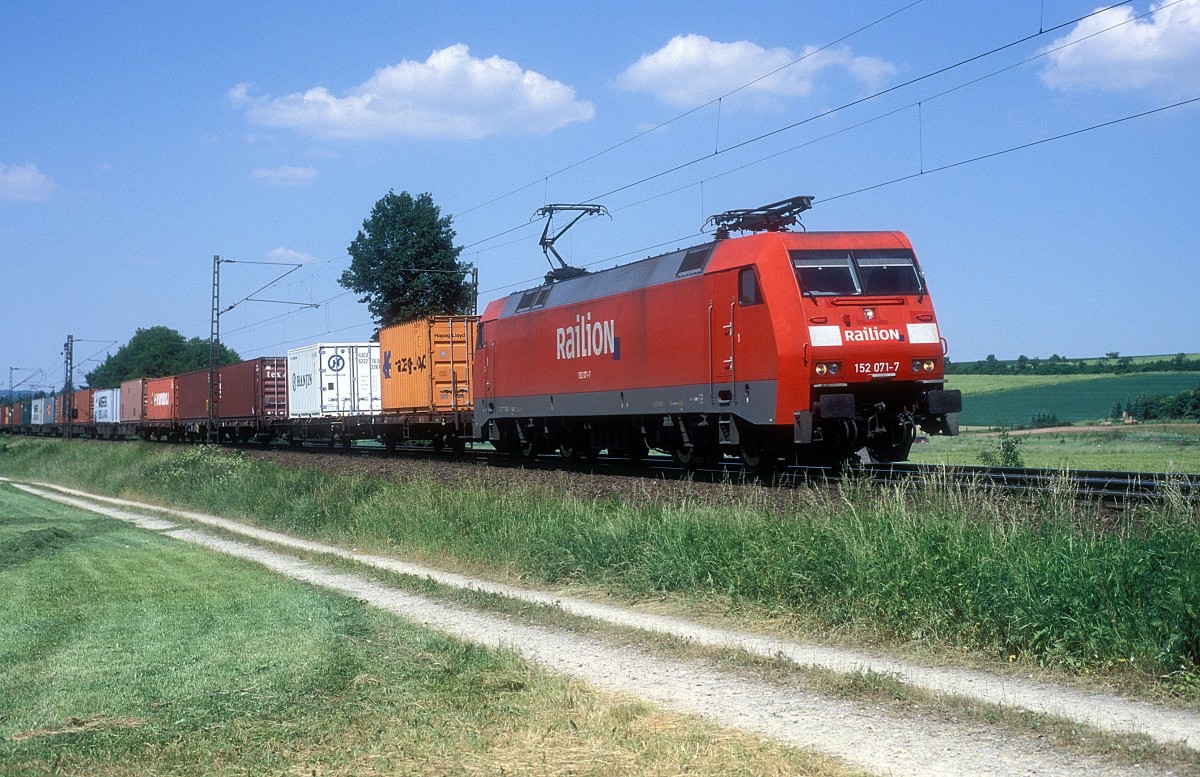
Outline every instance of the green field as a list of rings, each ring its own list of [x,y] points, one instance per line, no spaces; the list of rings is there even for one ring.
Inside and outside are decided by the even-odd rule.
[[[1122,375],[1010,376],[980,375],[952,375],[947,377],[948,388],[961,390],[963,394],[963,409],[959,422],[965,426],[1010,427],[1029,425],[1035,413],[1051,413],[1064,423],[1093,423],[1108,417],[1115,402],[1125,403],[1141,394],[1176,394],[1197,387],[1200,377],[1194,373],[1143,373]]]
[[[1018,451],[1025,466],[1052,469],[1089,470],[1121,470],[1143,472],[1200,473],[1200,424],[1146,424],[1087,429],[1017,432],[1020,441]],[[924,464],[977,465],[982,463],[981,452],[998,444],[996,433],[970,432],[958,437],[929,437],[927,441],[913,446],[910,461]]]

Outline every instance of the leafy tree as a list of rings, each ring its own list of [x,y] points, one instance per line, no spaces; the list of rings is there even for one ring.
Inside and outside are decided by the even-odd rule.
[[[176,330],[163,326],[157,326],[147,329],[139,328],[131,339],[114,354],[109,355],[102,364],[85,375],[91,388],[116,388],[124,381],[139,378],[155,378],[205,369],[209,366],[209,340],[196,337],[187,339]],[[241,360],[238,354],[221,344],[217,359],[221,365],[235,363]]]
[[[457,261],[462,248],[455,246],[451,216],[442,217],[428,192],[414,198],[406,192],[399,194],[391,191],[376,203],[348,250],[352,263],[339,279],[341,285],[363,295],[362,299],[380,327],[429,315],[470,312],[473,290],[467,278],[471,265]]]

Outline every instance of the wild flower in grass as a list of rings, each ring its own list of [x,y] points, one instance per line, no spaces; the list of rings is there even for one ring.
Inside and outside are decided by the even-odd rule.
[[[252,464],[239,453],[209,445],[188,447],[181,452],[150,468],[146,475],[151,481],[169,488],[181,488],[232,482],[238,477],[247,473]]]

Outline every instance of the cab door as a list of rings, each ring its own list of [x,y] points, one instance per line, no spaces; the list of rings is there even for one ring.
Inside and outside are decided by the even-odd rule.
[[[707,307],[707,339],[709,374],[709,405],[717,407],[728,407],[735,402],[734,384],[736,379],[737,281],[738,273],[735,269],[706,275]]]

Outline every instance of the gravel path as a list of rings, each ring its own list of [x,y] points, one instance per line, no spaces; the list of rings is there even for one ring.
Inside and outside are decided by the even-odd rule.
[[[535,663],[576,677],[603,690],[650,701],[727,726],[739,727],[787,743],[835,755],[853,765],[882,774],[941,775],[1169,774],[1155,768],[1108,764],[1104,759],[1062,753],[1038,738],[978,724],[948,723],[898,715],[895,711],[770,684],[706,665],[703,661],[660,657],[637,647],[555,629],[514,623],[502,616],[478,612],[386,586],[361,575],[340,572],[255,544],[229,540],[161,518],[163,513],[286,548],[337,555],[368,565],[446,584],[559,607],[571,613],[656,632],[669,633],[699,644],[738,647],[763,656],[784,656],[794,662],[848,672],[868,669],[895,676],[910,684],[991,703],[1050,713],[1114,732],[1141,733],[1162,742],[1174,742],[1200,749],[1200,714],[1014,678],[1003,678],[981,672],[926,668],[863,653],[809,645],[708,627],[681,620],[496,584],[269,532],[215,516],[172,510],[50,486],[22,487],[31,493],[123,520],[259,564],[291,577],[344,593],[434,629],[477,643],[514,649]]]

